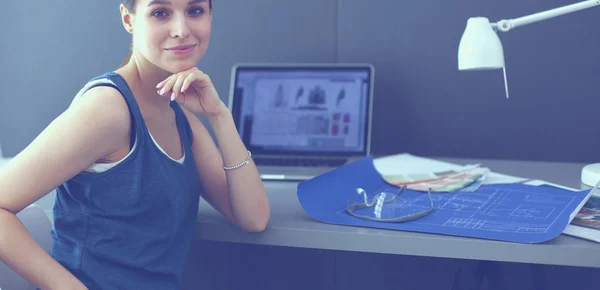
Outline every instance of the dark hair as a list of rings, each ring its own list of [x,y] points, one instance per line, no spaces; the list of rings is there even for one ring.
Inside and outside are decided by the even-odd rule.
[[[122,4],[132,13],[134,13],[135,7],[135,0],[121,0]]]
[[[131,13],[135,13],[135,6],[136,0],[123,0],[121,1],[124,5]],[[209,0],[209,8],[212,9],[213,0]]]
[[[121,0],[122,4],[133,14],[135,14],[135,8],[136,0]],[[123,66],[129,62],[132,55],[132,51],[130,50],[128,54],[121,64],[121,66]],[[209,0],[209,9],[212,9],[213,0]]]

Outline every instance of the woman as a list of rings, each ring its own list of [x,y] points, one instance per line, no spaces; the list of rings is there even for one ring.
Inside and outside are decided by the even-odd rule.
[[[240,229],[251,232],[259,232],[265,229],[269,218],[269,206],[264,187],[250,155],[237,133],[231,113],[220,99],[209,77],[195,67],[206,52],[211,32],[212,0],[124,0],[120,7],[123,26],[133,37],[132,52],[122,67],[92,79],[77,95],[69,108],[55,120],[24,150],[11,161],[0,176],[0,259],[17,272],[42,289],[179,289],[184,265],[194,234],[200,195]],[[57,192],[54,210],[53,240],[51,253],[47,254],[31,237],[14,214],[56,188]],[[208,131],[195,115],[203,115],[214,131],[219,151]]]

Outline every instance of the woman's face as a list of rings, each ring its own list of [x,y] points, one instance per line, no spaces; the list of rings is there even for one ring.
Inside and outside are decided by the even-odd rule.
[[[140,55],[156,66],[171,73],[181,72],[195,66],[205,54],[208,46],[211,33],[212,15],[208,0],[136,0],[135,15],[130,16],[130,26],[133,37],[133,49]]]

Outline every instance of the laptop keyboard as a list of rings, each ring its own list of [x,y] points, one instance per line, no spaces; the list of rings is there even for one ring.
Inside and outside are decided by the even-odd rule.
[[[346,159],[331,159],[317,158],[313,159],[285,158],[269,158],[253,157],[254,162],[256,165],[277,166],[294,166],[317,167],[333,167],[340,166],[346,163]]]

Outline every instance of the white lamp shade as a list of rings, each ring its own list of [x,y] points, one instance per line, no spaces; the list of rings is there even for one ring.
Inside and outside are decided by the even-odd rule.
[[[480,70],[499,69],[504,67],[504,56],[502,44],[498,36],[487,18],[483,17],[473,17],[468,20],[465,30],[460,41],[458,52],[458,64],[459,70]]]

